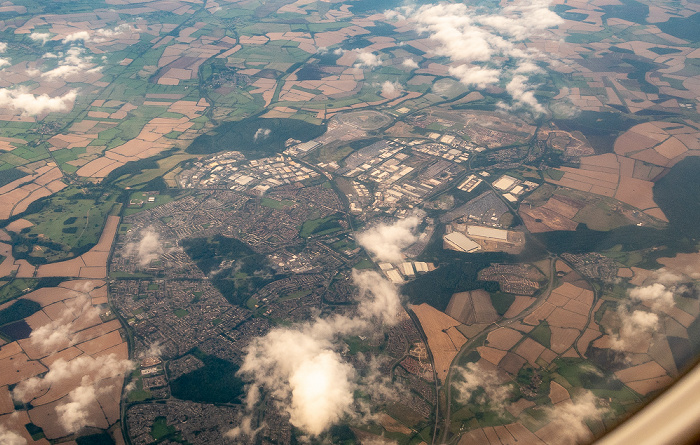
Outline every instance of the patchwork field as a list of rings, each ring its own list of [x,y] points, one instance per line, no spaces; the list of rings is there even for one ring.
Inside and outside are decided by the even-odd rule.
[[[412,305],[408,306],[416,315],[427,338],[429,347],[432,354],[435,365],[435,370],[439,379],[443,381],[447,375],[451,362],[467,340],[465,336],[456,329],[461,323],[453,318],[425,303],[416,306]]]
[[[499,318],[492,304],[490,294],[483,290],[474,290],[476,291],[465,292],[454,294],[450,300],[446,310],[446,314],[455,319],[467,325],[478,323],[490,323],[495,321]]]
[[[47,440],[63,437],[72,432],[72,421],[62,414],[67,404],[74,403],[76,391],[98,392],[87,408],[87,425],[105,429],[119,420],[119,406],[123,381],[122,370],[128,368],[128,348],[118,320],[105,316],[110,313],[105,304],[106,286],[105,281],[76,280],[63,282],[59,287],[42,289],[26,294],[22,299],[34,301],[41,306],[39,310],[23,320],[31,327],[31,334],[0,347],[0,395],[1,400],[10,395],[7,385],[13,385],[13,398],[31,404],[30,409],[17,411],[14,416],[0,416],[0,422],[10,430],[20,432],[29,421],[42,429]],[[35,443],[48,443],[45,438]]]
[[[558,230],[566,230],[571,231],[576,229],[578,222],[572,220],[584,205],[578,201],[558,195],[550,198],[545,204],[538,207],[532,207],[531,205],[525,204],[520,207],[520,215],[529,231],[535,233]]]
[[[0,266],[0,276],[8,276],[14,273],[16,277],[24,278],[61,277],[104,278],[107,274],[107,261],[119,224],[120,216],[108,216],[98,243],[87,252],[74,259],[36,266],[31,265],[25,260],[18,260],[14,259],[10,245],[0,242],[0,253],[5,257]]]
[[[609,153],[606,154],[581,158],[581,164],[579,168],[563,167],[557,170],[564,173],[561,179],[548,178],[548,182],[580,191],[613,198],[643,211],[647,214],[662,221],[669,221],[653,200],[653,182],[647,179],[641,179],[635,176],[635,170],[638,176],[648,177],[650,171],[641,169],[635,169],[636,159]]]

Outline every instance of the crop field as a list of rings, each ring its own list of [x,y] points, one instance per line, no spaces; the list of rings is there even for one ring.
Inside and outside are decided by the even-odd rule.
[[[438,378],[444,381],[452,361],[461,347],[467,340],[455,327],[461,324],[460,322],[434,308],[425,303],[415,306],[410,306],[410,308],[417,316],[428,340],[428,346],[432,353],[435,364],[435,368]]]
[[[116,197],[115,193],[86,194],[83,189],[69,188],[55,195],[44,202],[39,210],[25,216],[25,219],[34,224],[21,232],[20,241],[15,248],[15,252],[23,254],[23,257],[38,258],[48,261],[58,261],[69,258],[74,257],[75,253],[97,243],[107,217],[115,203]]]
[[[535,301],[535,297],[525,296],[516,296],[514,301],[507,310],[504,315],[505,318],[511,318],[516,316],[526,309]]]
[[[500,328],[488,334],[487,339],[487,344],[492,347],[506,351],[510,350],[514,346],[518,343],[523,336],[523,334],[515,330],[508,328]]]
[[[58,360],[66,361],[111,354],[120,361],[128,357],[127,345],[120,332],[121,324],[116,320],[103,322],[98,315],[99,311],[92,303],[93,299],[106,295],[105,282],[77,280],[60,283],[62,287],[45,287],[25,295],[23,301],[32,301],[39,305],[39,311],[25,318],[33,331],[52,323],[60,322],[75,341],[75,347],[66,339],[55,338],[49,343],[31,337],[3,345],[0,350],[0,385],[18,384],[29,378],[45,372]],[[54,414],[56,408],[67,395],[82,384],[84,372],[62,378],[50,385],[41,381],[22,396],[25,402],[31,401],[31,407],[27,413],[37,427],[41,428],[49,440],[65,436],[66,430]],[[96,401],[90,405],[91,412],[87,419],[88,424],[100,428],[106,428],[119,419],[119,400],[123,381],[122,377],[110,378],[100,381],[99,405]],[[85,371],[94,378],[100,369]]]
[[[39,278],[52,277],[104,278],[107,273],[107,260],[119,223],[119,216],[108,216],[98,242],[82,255],[72,259],[34,266],[23,259],[15,259],[10,249],[5,249],[6,257],[0,267],[0,274],[9,275],[16,270],[16,277],[30,278],[35,276]],[[7,245],[0,243],[0,248]]]

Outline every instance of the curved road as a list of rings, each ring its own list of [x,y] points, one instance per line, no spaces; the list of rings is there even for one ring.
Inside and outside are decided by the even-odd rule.
[[[464,344],[451,363],[447,376],[443,385],[446,389],[446,406],[444,422],[444,428],[440,443],[446,443],[449,432],[449,428],[451,416],[451,402],[452,398],[451,391],[452,387],[451,383],[455,367],[459,362],[464,354],[472,350],[477,339],[478,339],[494,330],[516,321],[520,321],[529,315],[547,300],[553,289],[556,275],[555,266],[556,256],[550,256],[550,260],[549,281],[547,287],[537,299],[535,303],[516,317],[504,321],[492,323],[489,327],[485,329],[476,337]],[[436,429],[439,420],[436,416]]]

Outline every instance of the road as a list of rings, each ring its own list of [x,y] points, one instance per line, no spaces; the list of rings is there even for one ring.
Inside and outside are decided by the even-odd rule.
[[[517,316],[500,322],[494,322],[477,336],[465,343],[455,357],[452,362],[443,386],[446,390],[446,405],[444,421],[444,427],[440,443],[445,445],[450,430],[449,428],[451,420],[452,380],[455,368],[465,354],[471,351],[479,339],[483,336],[497,329],[505,326],[516,321],[520,321],[529,315],[548,299],[554,287],[556,274],[555,265],[557,257],[550,255],[549,280],[547,287],[541,294],[533,305]],[[436,427],[438,421],[436,417]]]

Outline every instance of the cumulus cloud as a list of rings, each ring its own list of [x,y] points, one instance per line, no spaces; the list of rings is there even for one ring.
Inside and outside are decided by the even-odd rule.
[[[491,69],[478,66],[459,65],[455,67],[450,67],[448,71],[452,76],[457,78],[463,83],[467,85],[473,85],[481,88],[485,88],[490,85],[497,83],[500,79],[501,71],[497,69]]]
[[[27,443],[26,439],[20,435],[8,429],[2,425],[0,425],[0,442],[4,445],[26,445]]]
[[[637,287],[630,290],[629,293],[630,298],[634,301],[638,301],[649,304],[652,310],[657,310],[668,309],[674,306],[674,293],[663,284],[658,282],[647,286]]]
[[[0,68],[11,65],[10,59],[6,58],[0,58]],[[0,53],[6,52],[7,48],[7,44],[4,42],[0,42]]]
[[[403,259],[402,250],[418,240],[415,230],[422,220],[424,214],[418,213],[413,214],[392,224],[379,224],[361,233],[357,234],[356,238],[358,243],[372,255],[376,260],[394,263],[401,262]]]
[[[100,382],[106,379],[121,376],[127,371],[133,368],[133,362],[119,359],[114,353],[108,355],[95,357],[82,355],[70,361],[59,359],[50,365],[49,371],[42,377],[33,377],[19,383],[14,389],[12,394],[14,399],[26,403],[52,386],[82,376],[79,386],[91,386],[99,387]]]
[[[80,386],[72,390],[68,395],[70,402],[56,406],[56,410],[59,420],[65,429],[70,432],[77,432],[88,423],[89,410],[97,401],[97,396],[95,387],[91,385]]]
[[[387,80],[381,84],[381,95],[392,97],[398,95],[404,88],[397,82],[392,82]]]
[[[476,363],[469,363],[465,368],[458,368],[458,374],[459,378],[453,382],[453,386],[458,392],[457,398],[459,402],[464,404],[468,403],[473,396],[477,395],[477,403],[482,404],[490,404],[493,409],[500,412],[504,410],[506,402],[511,394],[510,386],[504,386],[495,372],[484,369]]]
[[[34,116],[46,112],[59,112],[71,110],[77,96],[77,90],[72,90],[62,96],[51,97],[47,94],[35,95],[30,93],[24,88],[10,89],[0,88],[0,107],[8,108],[18,111],[24,116]]]
[[[635,310],[631,312],[624,306],[619,306],[617,312],[620,322],[620,328],[618,332],[610,335],[610,347],[612,350],[624,352],[634,348],[638,343],[646,341],[649,335],[657,330],[659,325],[659,318],[657,314],[641,310]]]
[[[663,284],[665,286],[672,286],[677,284],[683,281],[684,277],[674,271],[664,268],[662,268],[654,272],[653,277],[654,282]],[[700,278],[700,277],[695,269],[692,270],[696,272],[687,274],[692,278],[695,279]]]
[[[406,68],[413,69],[415,69],[419,67],[418,63],[413,59],[411,58],[407,58],[402,61],[402,66]]]
[[[139,358],[158,357],[162,356],[163,350],[162,346],[159,342],[155,342],[150,344],[147,350],[143,351],[139,354]]]
[[[67,35],[62,41],[63,44],[70,43],[80,41],[88,41],[90,40],[90,36],[89,32],[85,31],[79,31]]]
[[[67,50],[62,60],[60,60],[57,67],[42,74],[42,76],[50,79],[54,79],[58,78],[63,79],[67,79],[73,76],[83,76],[86,72],[90,73],[100,71],[102,67],[94,67],[93,63],[89,61],[84,57],[85,49],[80,47],[73,47]]]
[[[259,400],[261,388],[265,389],[277,403],[279,409],[289,414],[291,423],[309,435],[318,436],[344,417],[357,415],[354,404],[354,391],[363,385],[354,367],[344,359],[340,352],[340,337],[371,331],[377,323],[394,324],[401,303],[396,287],[374,271],[353,273],[353,280],[359,290],[358,315],[351,317],[338,315],[326,318],[319,318],[290,327],[277,327],[263,337],[254,339],[248,346],[246,356],[239,372],[251,382],[247,389],[246,408],[250,413]],[[252,425],[251,416],[246,416],[239,426],[226,433],[227,437],[233,439],[249,437],[257,432]],[[376,390],[381,381],[374,376],[367,383]]]
[[[532,86],[528,84],[528,78],[522,74],[518,74],[513,76],[506,86],[506,92],[520,105],[529,107],[537,113],[544,113],[545,111],[544,107],[536,99],[532,90]]]
[[[111,29],[103,29],[97,30],[95,34],[91,39],[97,43],[101,43],[113,39],[133,30],[130,24],[125,23]]]
[[[271,130],[266,128],[258,128],[254,136],[253,140],[256,142],[260,139],[266,139],[271,134]]]
[[[56,352],[74,344],[77,341],[74,334],[76,321],[80,319],[82,323],[96,323],[99,319],[99,311],[92,305],[91,298],[84,294],[72,299],[65,301],[66,308],[61,313],[59,317],[44,325],[32,331],[29,338],[32,343],[39,346],[43,352],[48,353]]]
[[[529,85],[524,74],[531,74],[537,72],[533,61],[537,59],[546,59],[545,55],[533,50],[525,48],[522,44],[525,40],[563,22],[559,16],[548,9],[550,1],[544,0],[527,1],[523,0],[503,8],[496,14],[482,12],[476,6],[472,7],[461,3],[455,4],[442,3],[422,6],[418,8],[405,7],[401,9],[401,13],[389,14],[398,19],[407,18],[416,22],[420,32],[426,33],[438,44],[436,54],[450,58],[454,64],[450,67],[450,74],[465,84],[483,88],[506,80],[508,92],[512,95],[514,103],[519,106],[530,107],[539,112],[543,111],[542,106],[532,107],[536,102],[532,93],[533,86]]]
[[[241,420],[241,424],[224,433],[223,436],[228,439],[235,440],[241,438],[249,438],[254,437],[263,429],[263,425],[257,428],[252,428],[252,417],[246,416]]]
[[[371,52],[359,51],[357,57],[355,67],[369,67],[369,68],[378,66],[382,65],[381,58],[377,55]]]
[[[13,389],[12,396],[16,400],[26,403],[43,394],[52,386],[65,385],[74,385],[75,379],[80,378],[79,382],[68,394],[68,400],[64,403],[57,405],[55,409],[59,422],[67,432],[74,433],[89,424],[90,413],[100,406],[95,404],[100,394],[112,388],[104,384],[104,380],[123,376],[134,367],[133,361],[118,359],[115,353],[104,356],[95,357],[83,355],[69,361],[60,358],[50,365],[49,371],[42,377],[33,377],[21,382]]]
[[[150,262],[158,258],[164,251],[160,239],[160,235],[150,226],[141,231],[141,239],[137,242],[128,243],[125,247],[125,252],[127,256],[136,255],[140,266],[143,267],[147,266]]]
[[[337,317],[330,319],[320,319],[292,328],[278,328],[271,331],[264,337],[255,339],[250,345],[240,371],[244,376],[253,379],[253,389],[249,389],[247,405],[257,403],[258,388],[262,386],[267,389],[289,414],[291,423],[312,435],[318,435],[351,411],[355,386],[355,371],[334,348],[334,340],[338,335],[347,334],[357,329],[364,328],[364,323],[343,317]]]
[[[629,300],[619,304],[616,312],[620,325],[619,331],[611,336],[611,349],[619,351],[630,351],[637,345],[647,341],[651,335],[659,328],[659,313],[667,312],[675,306],[674,295],[685,290],[683,286],[677,286],[683,280],[682,276],[665,269],[660,269],[651,276],[652,283],[644,286],[635,287],[628,290]],[[647,309],[634,309],[641,304]]]
[[[592,439],[592,434],[585,422],[592,420],[599,420],[609,411],[605,408],[599,406],[597,399],[594,394],[589,391],[585,391],[584,393],[570,401],[563,402],[551,407],[548,407],[545,411],[550,423],[559,426],[557,438],[557,443],[563,445],[572,445],[578,443],[582,440],[588,441]]]
[[[35,41],[36,42],[41,42],[42,45],[46,44],[50,39],[51,37],[49,33],[46,33],[32,32],[29,36],[31,40]]]
[[[368,320],[375,319],[387,324],[394,324],[401,308],[400,296],[395,285],[385,279],[378,273],[374,271],[368,271],[360,272],[354,269],[352,278],[359,291],[359,299],[360,301],[358,309],[361,317]]]

